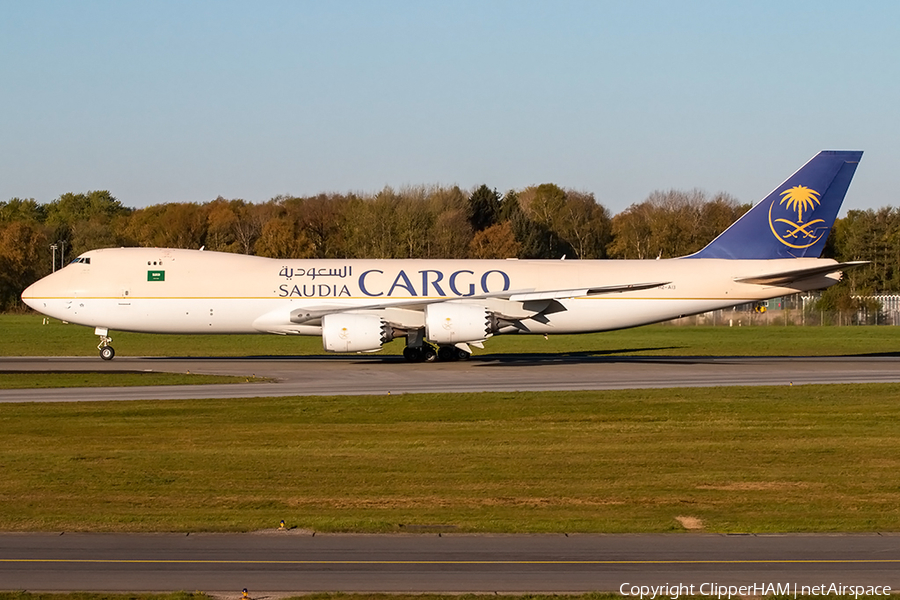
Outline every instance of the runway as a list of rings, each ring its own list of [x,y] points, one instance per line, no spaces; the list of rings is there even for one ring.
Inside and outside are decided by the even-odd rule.
[[[95,400],[223,398],[310,395],[390,394],[405,393],[508,391],[548,391],[757,385],[790,385],[838,383],[900,382],[900,356],[798,357],[646,357],[555,355],[506,355],[474,358],[462,363],[408,364],[398,357],[345,357],[141,358],[122,357],[110,362],[91,357],[0,358],[0,371],[151,371],[270,377],[273,383],[105,388],[79,388],[0,391],[0,402],[53,402]]]
[[[0,534],[0,586],[7,589],[125,591],[201,590],[235,595],[245,587],[255,599],[277,592],[335,591],[404,592],[548,592],[623,591],[636,595],[640,586],[693,585],[695,595],[716,595],[722,586],[785,585],[801,594],[803,586],[840,585],[900,587],[900,535],[828,535],[760,536],[675,534],[667,535],[410,535],[316,535],[272,532],[264,535],[196,534],[123,535],[113,534]]]

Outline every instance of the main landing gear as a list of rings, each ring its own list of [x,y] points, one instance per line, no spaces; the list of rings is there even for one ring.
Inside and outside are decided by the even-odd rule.
[[[411,331],[407,334],[407,345],[403,352],[404,358],[409,362],[425,362],[467,360],[471,355],[471,353],[462,348],[451,345],[443,345],[436,348],[431,344],[425,341],[424,336],[424,328],[419,330]]]
[[[409,362],[433,362],[440,361],[445,362],[463,360],[467,360],[472,354],[454,346],[439,346],[436,351],[434,347],[426,343],[419,347],[410,346],[404,347],[403,356]]]
[[[442,361],[451,361],[466,360],[472,355],[468,352],[454,346],[440,346],[438,350],[438,358]]]
[[[433,347],[427,344],[423,344],[422,346],[408,346],[404,348],[403,355],[408,362],[434,362],[437,360],[438,356]]]
[[[111,346],[112,338],[108,336],[108,329],[99,327],[94,330],[96,335],[100,336],[100,343],[98,344],[98,348],[101,359],[108,361],[113,359],[115,356],[115,349]]]

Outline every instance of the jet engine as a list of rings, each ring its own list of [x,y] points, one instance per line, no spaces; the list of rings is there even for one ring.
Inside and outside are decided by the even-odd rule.
[[[371,352],[380,350],[383,344],[393,339],[393,328],[378,316],[370,315],[346,313],[333,313],[322,316],[322,334],[324,350],[331,352]]]
[[[435,304],[428,304],[425,309],[425,316],[426,338],[430,341],[437,344],[455,344],[465,342],[481,341],[489,337],[498,330],[498,324],[494,315],[483,306],[451,302],[446,302]]]

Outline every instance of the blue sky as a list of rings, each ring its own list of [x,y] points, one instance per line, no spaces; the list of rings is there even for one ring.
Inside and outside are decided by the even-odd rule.
[[[900,2],[709,2],[339,1],[327,2],[203,1],[92,2],[0,0],[0,200],[19,197],[48,202],[67,192],[107,189],[127,206],[233,197],[260,202],[279,194],[362,191],[421,184],[475,186],[484,183],[501,191],[547,182],[594,193],[598,201],[617,213],[659,188],[723,190],[746,202],[759,200],[820,149],[861,149],[866,151],[844,208],[873,208],[896,203],[900,179]]]

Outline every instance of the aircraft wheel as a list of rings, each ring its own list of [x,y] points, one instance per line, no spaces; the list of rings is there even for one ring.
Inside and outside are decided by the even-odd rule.
[[[104,360],[108,361],[113,359],[115,355],[115,351],[113,347],[108,345],[100,348],[100,357]]]
[[[457,349],[451,346],[441,346],[438,350],[438,359],[442,361],[450,361],[457,360]]]
[[[422,351],[422,360],[429,363],[437,361],[437,354],[432,347],[425,347]]]
[[[463,361],[467,360],[471,357],[471,353],[467,352],[464,350],[456,348],[456,360],[459,360]]]
[[[403,356],[407,362],[418,362],[422,359],[422,355],[421,348],[411,347],[409,346],[403,349]]]

